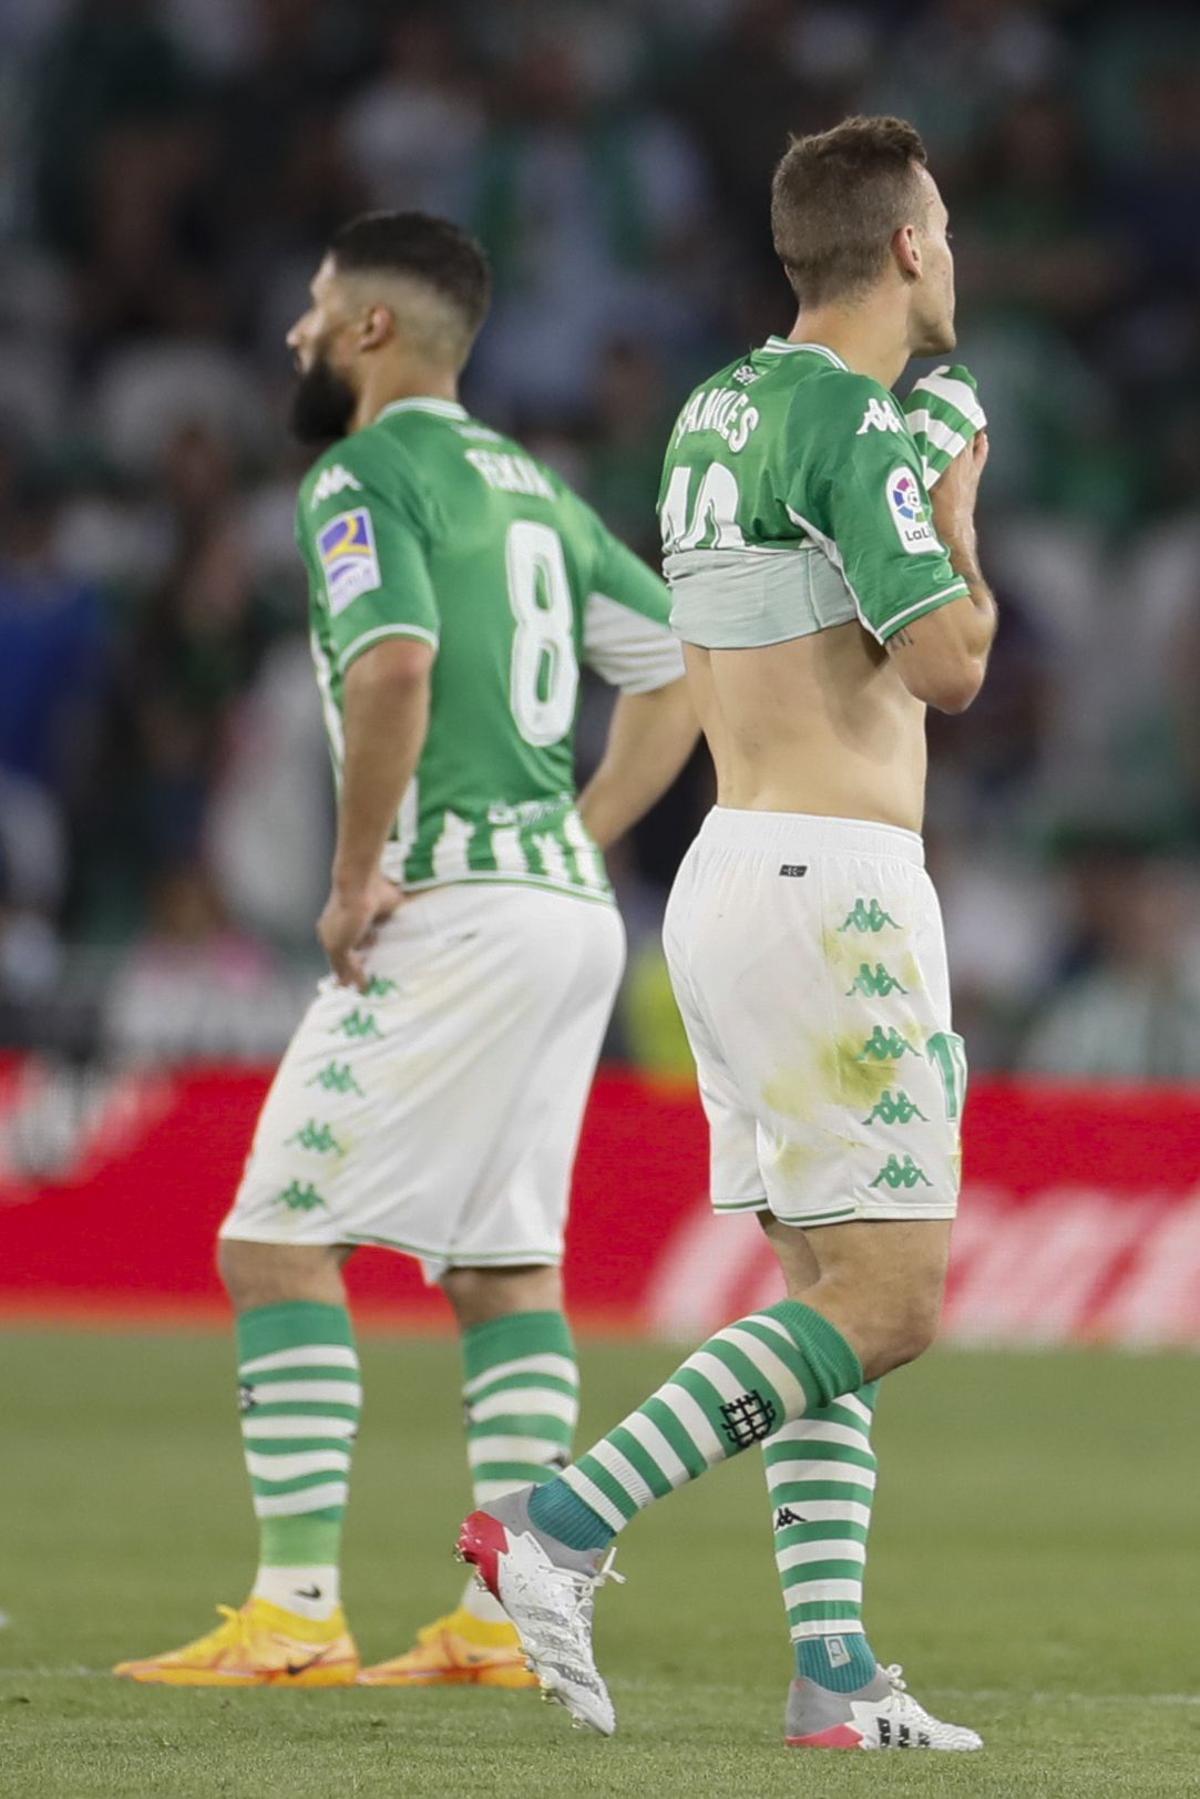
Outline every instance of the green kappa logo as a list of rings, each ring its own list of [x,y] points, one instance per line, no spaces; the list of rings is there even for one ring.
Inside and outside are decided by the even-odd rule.
[[[288,1146],[295,1144],[304,1149],[319,1154],[334,1153],[340,1155],[345,1153],[343,1147],[337,1140],[329,1126],[310,1119],[300,1131],[287,1140]]]
[[[365,989],[365,996],[372,998],[384,998],[398,991],[397,983],[385,977],[372,976]]]
[[[856,1059],[862,1061],[873,1060],[882,1062],[899,1060],[905,1053],[918,1054],[913,1046],[894,1028],[886,1032],[877,1024],[872,1033],[866,1040]]]
[[[356,1007],[341,1020],[336,1028],[344,1033],[348,1039],[355,1040],[370,1038],[381,1039],[383,1034],[379,1029],[373,1013],[363,1013]]]
[[[906,995],[908,991],[880,962],[873,969],[865,962],[860,965],[858,973],[846,994],[847,998],[857,992],[868,998],[887,997],[896,991]]]
[[[328,1092],[340,1094],[354,1093],[360,1097],[365,1097],[364,1091],[359,1085],[349,1065],[333,1060],[307,1082],[307,1086],[318,1085]]]
[[[278,1201],[291,1212],[309,1212],[318,1208],[327,1208],[327,1203],[311,1183],[302,1184],[294,1179],[278,1196]]]
[[[902,1088],[895,1092],[889,1087],[880,1097],[870,1115],[863,1122],[868,1125],[878,1121],[887,1125],[908,1124],[916,1117],[928,1123],[927,1116]]]
[[[849,930],[877,933],[887,926],[899,929],[897,923],[886,910],[881,907],[878,898],[872,897],[869,902],[860,896],[856,901],[839,930],[839,934]]]
[[[920,1184],[930,1186],[934,1185],[910,1156],[906,1155],[902,1161],[893,1154],[869,1186],[874,1188],[884,1185],[893,1190],[910,1189]]]

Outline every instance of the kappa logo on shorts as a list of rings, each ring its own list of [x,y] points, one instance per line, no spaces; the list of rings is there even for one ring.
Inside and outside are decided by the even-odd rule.
[[[902,1088],[895,1092],[890,1087],[883,1092],[871,1113],[863,1122],[868,1125],[878,1121],[888,1125],[907,1125],[916,1117],[928,1123],[928,1117]]]
[[[879,933],[886,925],[899,929],[897,922],[881,905],[877,897],[872,897],[868,905],[864,898],[858,897],[842,925],[838,927],[839,934],[851,929],[861,932]]]
[[[901,1161],[894,1153],[870,1184],[871,1189],[885,1184],[890,1190],[911,1189],[920,1184],[930,1187],[934,1184],[908,1154]]]
[[[844,997],[849,997],[857,992],[866,997],[888,997],[894,990],[906,995],[909,990],[886,969],[882,963],[876,963],[873,970],[868,963],[862,962],[852,984]]]
[[[786,864],[780,866],[779,872],[780,876],[797,878],[805,876],[808,871],[808,865]]]

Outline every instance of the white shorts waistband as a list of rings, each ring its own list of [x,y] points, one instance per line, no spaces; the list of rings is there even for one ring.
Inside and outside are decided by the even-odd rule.
[[[920,835],[903,828],[870,821],[800,813],[737,809],[718,806],[709,811],[697,840],[708,846],[783,854],[797,861],[816,854],[874,856],[924,866],[924,847]]]

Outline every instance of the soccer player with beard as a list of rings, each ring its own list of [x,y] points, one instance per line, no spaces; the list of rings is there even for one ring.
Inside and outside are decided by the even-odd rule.
[[[515,1631],[493,1599],[475,1587],[404,1656],[364,1673],[339,1600],[340,1541],[362,1390],[341,1267],[357,1245],[380,1245],[416,1257],[451,1302],[462,1334],[468,1453],[477,1503],[548,1477],[568,1460],[579,1385],[559,1276],[569,1184],[582,1113],[623,965],[623,933],[600,853],[651,806],[677,775],[699,734],[663,585],[548,468],[462,408],[457,382],[488,308],[489,272],[480,247],[447,221],[409,213],[365,215],[339,232],[313,281],[311,306],[288,335],[300,372],[293,423],[302,440],[329,443],[301,487],[296,527],[310,582],[312,647],[340,798],[331,891],[317,930],[331,967],[285,1055],[261,1115],[236,1201],[220,1232],[220,1269],[235,1309],[243,1442],[260,1534],[260,1565],[249,1599],[214,1631],[177,1651],[118,1666],[133,1680],[194,1685],[531,1684]],[[602,764],[576,801],[572,741],[581,663],[620,689]]]
[[[640,1511],[739,1451],[761,1441],[774,1505],[778,1562],[796,1655],[785,1733],[795,1746],[966,1750],[980,1747],[976,1733],[932,1719],[875,1656],[861,1625],[862,1574],[875,1480],[870,1435],[876,1378],[922,1353],[936,1330],[957,1193],[965,1060],[952,1026],[941,919],[922,855],[926,707],[963,712],[983,682],[997,615],[975,552],[974,506],[988,446],[970,379],[945,369],[925,383],[926,405],[903,414],[890,391],[909,359],[954,346],[954,280],[946,211],[915,129],[898,119],[857,119],[792,144],[774,175],[774,242],[799,306],[795,326],[716,373],[684,404],[667,449],[660,506],[674,627],[686,646],[688,677],[718,774],[718,802],[677,874],[663,931],[672,980],[693,1048],[712,1139],[712,1199],[719,1212],[755,1212],[779,1258],[789,1297],[718,1331],[638,1408],[557,1479],[489,1503],[464,1523],[459,1547],[507,1607],[546,1686],[581,1721],[609,1733],[616,1717],[591,1652],[592,1591],[607,1571],[609,1544]]]

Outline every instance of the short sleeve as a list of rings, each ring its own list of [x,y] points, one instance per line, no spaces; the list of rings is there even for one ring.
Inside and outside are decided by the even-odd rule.
[[[339,672],[344,672],[362,652],[386,637],[411,637],[438,647],[440,616],[428,566],[428,525],[424,521],[420,493],[400,456],[348,440],[326,454],[310,474],[302,489],[297,516],[297,538],[309,569],[314,605],[326,614]]]
[[[583,627],[583,659],[600,677],[626,694],[653,692],[684,676],[683,650],[669,627],[670,595],[665,583],[643,561],[595,520],[595,553],[589,590],[586,594]]]
[[[819,430],[809,429],[794,488],[793,518],[813,535],[845,578],[862,624],[882,643],[911,621],[969,593],[967,584],[954,570],[933,526],[931,505],[917,447],[888,391],[866,377],[836,377],[836,405],[826,404]],[[818,515],[814,518],[803,511],[805,505]]]

